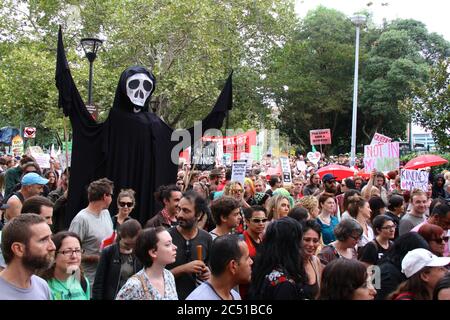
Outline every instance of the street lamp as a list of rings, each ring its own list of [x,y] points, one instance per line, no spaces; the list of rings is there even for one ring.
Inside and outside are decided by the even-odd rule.
[[[355,165],[356,151],[356,137],[357,115],[357,108],[358,86],[358,77],[359,55],[359,34],[360,28],[366,21],[366,16],[362,15],[355,15],[350,18],[352,22],[356,27],[356,32],[355,55],[355,61],[354,76],[353,107],[352,124],[351,147],[351,158],[350,165],[353,166]]]
[[[95,107],[92,103],[92,89],[93,67],[93,63],[96,58],[96,55],[99,48],[102,45],[103,41],[99,39],[95,38],[83,38],[80,42],[87,58],[90,64],[89,74],[88,97],[88,104],[87,108],[93,116],[95,120],[97,116],[97,111]]]

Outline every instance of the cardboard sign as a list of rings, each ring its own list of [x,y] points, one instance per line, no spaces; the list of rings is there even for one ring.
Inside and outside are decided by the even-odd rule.
[[[319,161],[321,157],[321,153],[316,151],[317,152],[308,152],[307,157],[307,159],[311,162],[316,165]]]
[[[428,184],[429,172],[425,171],[414,170],[400,169],[400,181],[402,190],[407,190],[411,191],[413,189],[418,188],[426,192],[428,191]]]
[[[397,169],[399,166],[399,145],[398,141],[393,143],[380,144],[372,145],[364,145],[364,172],[369,173],[375,168],[377,171],[386,172]]]
[[[245,176],[246,170],[246,166],[247,162],[245,161],[237,160],[232,163],[232,172],[231,181],[237,181],[244,185]]]
[[[22,155],[24,151],[23,148],[23,140],[20,135],[16,135],[12,140],[11,145],[12,153],[13,151],[14,155]]]
[[[286,183],[292,183],[291,169],[290,166],[289,159],[286,157],[280,157],[280,161],[282,172],[283,178],[283,182]]]
[[[380,144],[389,143],[393,140],[391,138],[381,134],[377,133],[375,133],[372,140],[370,144],[371,145]]]
[[[24,130],[24,138],[35,138],[36,134],[36,128],[34,127],[25,127]]]
[[[310,141],[311,145],[331,144],[331,133],[330,129],[319,129],[317,130],[310,130]]]

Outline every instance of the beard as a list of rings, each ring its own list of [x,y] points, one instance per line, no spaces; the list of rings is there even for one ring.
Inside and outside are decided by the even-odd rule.
[[[196,224],[196,222],[195,217],[194,219],[186,220],[183,219],[181,220],[178,219],[178,226],[179,226],[183,229],[189,230],[193,228]]]
[[[28,248],[27,247],[24,255],[22,259],[22,263],[25,268],[29,270],[34,272],[38,270],[45,270],[49,268],[52,264],[54,260],[54,252],[51,252],[44,256],[38,256],[34,255],[30,252]]]

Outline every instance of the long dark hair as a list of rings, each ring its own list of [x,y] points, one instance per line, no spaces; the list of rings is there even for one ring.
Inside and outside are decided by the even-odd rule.
[[[305,283],[307,280],[305,271],[303,266],[302,247],[302,237],[303,235],[302,228],[299,222],[289,217],[284,217],[280,219],[272,221],[268,226],[263,240],[259,248],[254,264],[252,275],[252,279],[249,291],[249,296],[256,299],[264,298],[262,290],[265,278],[269,274],[276,268],[280,268],[286,275],[297,283]]]
[[[421,277],[422,273],[429,273],[431,269],[430,267],[424,267],[423,269],[413,275],[405,281],[400,284],[394,292],[388,295],[387,300],[394,300],[399,294],[404,293],[414,293],[414,300],[431,300],[432,297],[427,288],[426,284]]]
[[[346,259],[335,259],[326,265],[323,271],[320,290],[319,300],[352,300],[355,290],[362,286],[366,283],[368,277],[367,270],[364,264],[358,260]]]

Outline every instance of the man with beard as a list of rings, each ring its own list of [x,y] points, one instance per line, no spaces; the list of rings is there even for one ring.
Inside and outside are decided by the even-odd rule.
[[[184,300],[197,286],[200,283],[210,278],[210,272],[207,266],[212,240],[211,235],[197,226],[199,217],[207,208],[207,204],[204,198],[193,191],[188,191],[183,196],[179,203],[180,210],[177,215],[178,226],[168,230],[172,237],[172,242],[177,248],[176,261],[166,267],[174,274],[178,296],[180,300]]]
[[[340,211],[339,204],[336,198],[337,188],[337,186],[336,177],[329,173],[323,176],[322,179],[324,190],[324,191],[320,193],[317,197],[318,200],[322,194],[323,195],[324,194],[332,196],[335,201],[336,204],[334,214],[338,219],[340,222]]]
[[[53,262],[55,251],[55,246],[51,239],[52,234],[50,228],[43,217],[35,214],[28,214],[24,215],[20,215],[9,222],[4,228],[2,234],[2,249],[7,267],[0,274],[0,300],[52,300],[51,293],[46,281],[35,275],[36,271],[48,269]]]
[[[165,207],[160,211],[153,217],[146,222],[146,227],[154,227],[163,226],[167,229],[171,227],[177,225],[176,215],[178,211],[178,205],[181,198],[182,194],[180,190],[176,185],[165,186],[164,185],[159,187],[158,191],[154,194],[157,201],[161,202]]]

